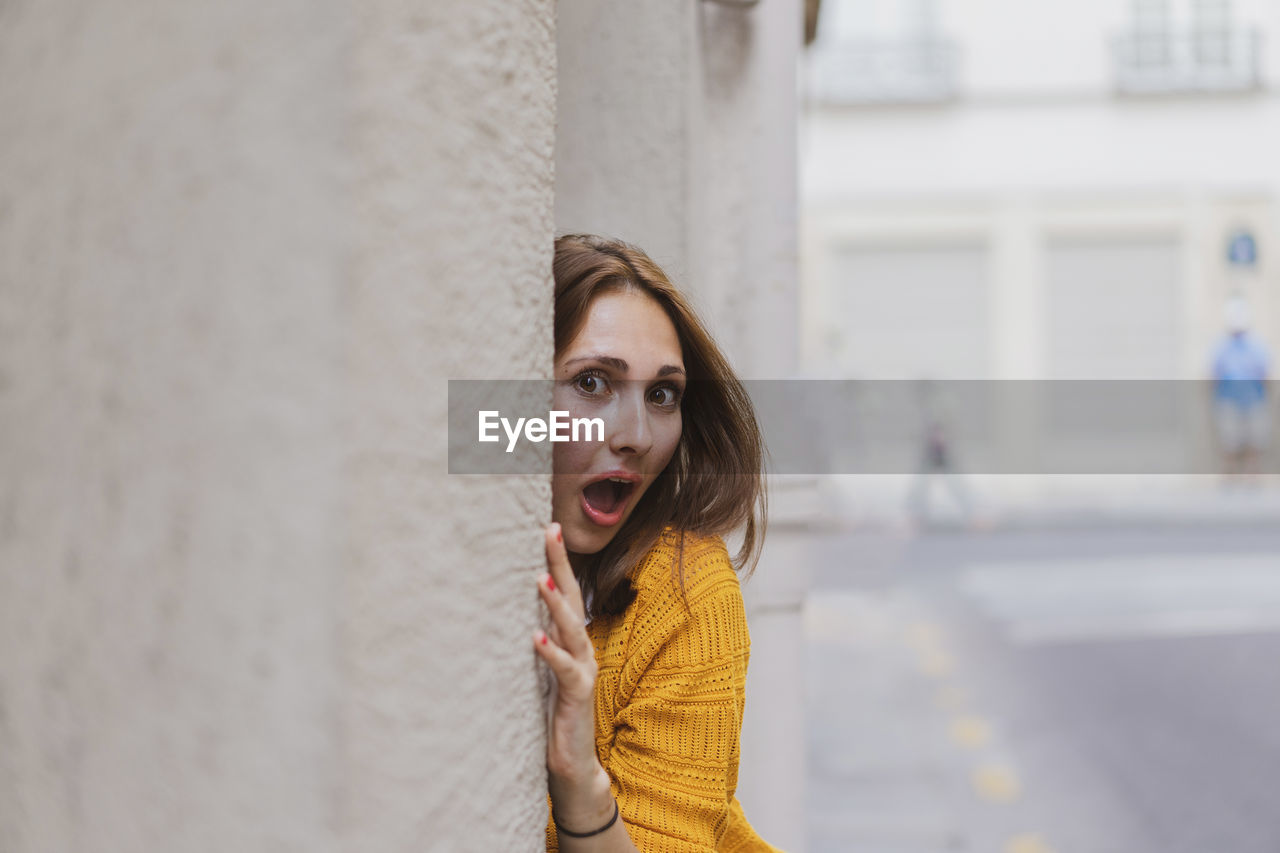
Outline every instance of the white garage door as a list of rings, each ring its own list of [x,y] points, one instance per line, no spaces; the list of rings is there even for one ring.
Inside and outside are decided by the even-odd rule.
[[[1180,312],[1183,286],[1177,241],[1171,237],[1139,240],[1052,241],[1048,247],[1047,339],[1049,378],[1060,380],[1105,380],[1109,381],[1050,383],[1049,405],[1043,410],[1043,430],[1052,470],[1087,473],[1134,470],[1164,471],[1176,465],[1187,445],[1186,384],[1177,382],[1183,336]]]
[[[987,250],[981,245],[921,247],[841,247],[834,252],[826,287],[830,315],[826,319],[827,333],[845,376],[874,379],[978,379],[990,377],[990,361]]]
[[[1051,241],[1048,250],[1048,376],[1057,379],[1171,379],[1177,377],[1182,336],[1179,315],[1181,284],[1178,243],[1170,237],[1134,241]]]

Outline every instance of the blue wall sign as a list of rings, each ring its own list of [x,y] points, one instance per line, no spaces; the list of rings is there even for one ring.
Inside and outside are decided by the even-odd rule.
[[[1227,255],[1228,262],[1233,266],[1254,267],[1257,262],[1257,252],[1255,239],[1249,231],[1241,230],[1232,234],[1229,241]]]

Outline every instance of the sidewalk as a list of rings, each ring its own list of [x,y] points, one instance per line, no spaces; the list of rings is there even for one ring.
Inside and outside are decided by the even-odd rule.
[[[1151,524],[1204,524],[1211,525],[1240,524],[1247,525],[1280,523],[1280,489],[1275,486],[1227,489],[1215,486],[1194,488],[1140,489],[1077,495],[1046,496],[1024,505],[1010,507],[996,516],[996,525],[1003,527]]]
[[[1216,478],[1119,478],[1095,477],[1043,482],[1031,486],[1024,482],[974,479],[965,486],[970,496],[970,508],[966,513],[942,483],[935,487],[928,520],[912,519],[905,496],[910,482],[904,478],[830,478],[818,486],[823,498],[814,504],[821,508],[812,518],[813,527],[848,529],[902,529],[984,530],[1054,527],[1148,525],[1247,525],[1280,524],[1280,483],[1274,477],[1256,485],[1224,487]]]
[[[941,615],[920,592],[900,587],[875,591],[826,590],[810,598],[806,608],[809,796],[809,853],[955,853],[959,851],[1002,853],[1055,853],[1042,834],[1046,825],[1038,791],[1025,791],[1026,782],[1041,780],[1025,771],[1017,749],[991,710],[958,645],[952,643]]]

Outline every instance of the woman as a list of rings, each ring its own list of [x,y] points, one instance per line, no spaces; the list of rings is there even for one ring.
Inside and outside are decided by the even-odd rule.
[[[592,236],[572,235],[557,239],[555,255],[555,409],[605,422],[604,440],[554,444],[553,521],[545,533],[548,570],[537,582],[552,619],[549,631],[534,634],[534,648],[555,675],[547,753],[550,806],[548,851],[774,851],[753,832],[734,796],[749,640],[736,568],[757,561],[765,521],[761,439],[748,395],[685,301],[654,262],[633,246]],[[721,535],[742,528],[744,543],[732,562]]]

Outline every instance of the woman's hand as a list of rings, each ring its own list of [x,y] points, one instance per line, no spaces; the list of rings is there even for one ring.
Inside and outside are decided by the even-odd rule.
[[[558,524],[550,524],[544,532],[548,572],[537,579],[540,593],[550,613],[552,624],[547,632],[538,631],[534,637],[535,649],[555,674],[556,682],[551,703],[547,758],[549,788],[556,817],[566,827],[596,828],[612,817],[614,807],[607,776],[598,760],[595,749],[595,685],[597,669],[593,646],[585,628],[585,610],[580,588],[573,573]]]

